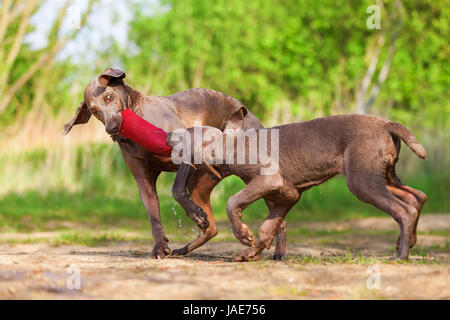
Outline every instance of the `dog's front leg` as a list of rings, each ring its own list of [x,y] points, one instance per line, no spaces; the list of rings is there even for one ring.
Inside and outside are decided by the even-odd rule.
[[[202,230],[206,230],[209,226],[208,218],[206,214],[203,209],[194,203],[190,198],[190,196],[186,190],[189,178],[195,169],[191,165],[187,164],[181,164],[178,170],[172,189],[172,193],[175,199],[183,208],[187,214],[198,226]]]
[[[140,196],[149,217],[151,223],[154,242],[154,247],[152,251],[152,258],[163,258],[171,253],[171,250],[168,245],[169,240],[166,236],[161,222],[159,201],[156,189],[156,181],[161,171],[147,166],[146,165],[144,160],[137,159],[131,156],[126,152],[122,152],[125,162],[133,175],[138,185]]]
[[[247,261],[258,260],[261,252],[265,249],[269,249],[276,235],[276,234],[284,220],[285,217],[288,212],[296,202],[294,199],[292,203],[275,204],[272,208],[267,218],[263,223],[260,228],[258,232],[258,237],[254,245],[246,250],[237,254],[233,261]]]
[[[160,172],[152,172],[152,176],[147,181],[147,179],[140,183],[138,182],[140,196],[143,203],[145,207],[150,220],[152,229],[152,233],[154,240],[154,246],[152,252],[152,257],[158,259],[163,258],[171,253],[171,249],[170,249],[168,244],[169,240],[165,234],[163,227],[161,223],[160,212],[159,200],[156,189],[156,179]]]

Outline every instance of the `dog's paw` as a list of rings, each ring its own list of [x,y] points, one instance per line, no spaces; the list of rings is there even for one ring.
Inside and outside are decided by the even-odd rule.
[[[205,230],[209,227],[209,223],[208,218],[206,214],[201,207],[197,206],[195,206],[195,207],[192,211],[192,217],[193,219],[200,229]]]
[[[152,258],[155,259],[161,259],[169,255],[171,252],[172,251],[168,245],[168,240],[165,240],[165,239],[155,243],[154,247],[152,251]]]
[[[273,256],[273,260],[278,261],[279,261],[286,258],[286,256],[281,254],[274,254]]]
[[[188,252],[188,247],[186,246],[181,248],[173,250],[172,251],[170,255],[171,256],[183,256],[187,254]]]
[[[237,254],[232,261],[237,262],[256,261],[260,259],[259,253],[253,248],[250,248],[246,250]]]
[[[398,261],[407,261],[409,259],[409,255],[401,255],[401,254],[397,252],[394,256],[388,258],[388,260],[393,262]]]
[[[249,227],[245,224],[242,224],[235,234],[242,244],[252,247],[254,247],[255,243],[255,239],[253,234]]]

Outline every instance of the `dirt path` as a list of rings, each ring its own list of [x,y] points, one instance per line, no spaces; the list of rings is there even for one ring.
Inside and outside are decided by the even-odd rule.
[[[147,246],[131,244],[103,247],[68,246],[52,247],[43,243],[39,244],[0,245],[0,299],[101,299],[105,298],[120,299],[307,299],[338,299],[375,298],[412,299],[417,298],[450,299],[449,265],[385,264],[378,265],[380,273],[380,289],[368,290],[367,285],[369,264],[347,264],[276,262],[269,260],[252,263],[233,263],[228,261],[232,253],[240,249],[239,245],[228,243],[211,243],[188,257],[153,260],[148,255]],[[81,290],[71,290],[67,288],[67,280],[72,274],[67,273],[67,268],[73,264],[79,269],[81,276]]]
[[[267,252],[262,261],[247,263],[233,263],[230,258],[244,246],[219,237],[186,257],[152,260],[149,255],[150,245],[147,241],[125,241],[91,247],[82,245],[65,245],[55,246],[50,242],[31,242],[32,234],[2,234],[0,238],[13,237],[20,242],[12,244],[3,242],[0,246],[0,299],[253,299],[450,299],[450,253],[447,249],[450,238],[448,234],[448,218],[437,216],[423,219],[423,226],[430,225],[427,231],[442,230],[442,235],[422,234],[417,245],[428,250],[426,255],[412,255],[410,264],[386,263],[383,258],[390,254],[396,235],[379,233],[369,234],[364,230],[382,229],[391,230],[387,220],[367,219],[355,222],[329,223],[308,223],[307,228],[313,230],[335,230],[352,229],[352,233],[299,235],[290,237],[288,261],[278,262],[270,260],[271,251]],[[355,254],[370,258],[373,254],[379,261],[363,261],[346,257],[349,246]],[[66,283],[76,285],[74,273],[80,271],[81,289],[69,289]],[[379,274],[380,288],[368,289],[367,282],[369,276],[376,280]],[[59,232],[35,233],[38,238],[51,238],[57,236]],[[173,249],[182,243],[171,243]]]

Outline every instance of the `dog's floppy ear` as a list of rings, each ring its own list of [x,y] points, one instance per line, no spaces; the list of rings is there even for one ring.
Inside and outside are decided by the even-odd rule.
[[[124,72],[120,70],[111,68],[108,68],[103,71],[101,75],[99,75],[98,80],[100,87],[107,87],[110,81],[119,81],[123,84],[123,80],[126,76]]]
[[[74,118],[64,125],[64,131],[63,135],[66,135],[71,129],[74,125],[87,123],[91,117],[91,113],[86,104],[84,100],[80,104],[75,114]]]
[[[226,124],[225,129],[231,129],[235,130],[240,129],[242,128],[244,119],[248,113],[248,111],[246,107],[242,106],[239,110],[234,113],[229,119]]]

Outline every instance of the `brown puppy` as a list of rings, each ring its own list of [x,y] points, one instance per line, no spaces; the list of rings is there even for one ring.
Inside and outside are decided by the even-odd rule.
[[[299,200],[302,193],[312,187],[318,185],[339,174],[346,175],[348,189],[361,201],[369,203],[391,215],[399,225],[400,229],[396,258],[408,259],[409,250],[416,242],[416,230],[420,212],[427,198],[425,194],[402,184],[395,173],[395,165],[398,159],[401,138],[420,158],[425,158],[426,154],[424,149],[410,131],[400,124],[377,117],[360,115],[342,115],[283,125],[268,129],[268,137],[279,135],[279,140],[268,139],[267,149],[272,150],[273,143],[278,143],[279,151],[270,155],[269,161],[263,161],[259,154],[255,164],[226,164],[226,158],[231,156],[235,161],[239,155],[236,147],[238,139],[234,139],[232,144],[227,145],[227,134],[211,128],[202,127],[203,131],[213,132],[214,139],[204,141],[200,151],[203,164],[207,162],[212,163],[211,157],[215,158],[214,169],[222,176],[233,174],[239,176],[246,182],[247,186],[228,200],[227,213],[232,225],[235,236],[250,249],[237,255],[235,260],[242,261],[258,259],[261,251],[265,248],[270,248],[276,232],[288,212]],[[271,202],[270,214],[260,227],[256,240],[249,228],[241,219],[243,209],[261,197]],[[190,164],[183,164],[179,169],[174,188],[183,188],[193,170]],[[278,170],[270,174],[262,174],[261,170],[274,161],[278,162]],[[251,148],[251,138],[246,138],[244,153],[248,162]],[[218,162],[216,148],[207,148],[214,142],[221,146],[223,156]],[[195,153],[200,146],[192,142],[191,158],[184,161],[193,163]],[[169,133],[167,142],[175,148],[178,142],[173,139],[173,133]],[[186,198],[179,204],[186,206],[190,200]],[[191,128],[188,131],[192,137],[195,128]],[[262,132],[257,130],[256,133],[259,138]]]
[[[92,114],[105,125],[106,132],[119,144],[125,161],[138,185],[141,198],[150,219],[155,244],[152,253],[153,258],[162,258],[171,252],[168,243],[168,239],[161,224],[159,201],[156,189],[156,181],[161,171],[176,171],[178,166],[172,163],[170,157],[160,157],[141,147],[132,141],[121,137],[117,134],[122,120],[120,112],[127,108],[131,109],[139,116],[168,132],[178,128],[193,127],[195,121],[200,121],[205,125],[211,126],[223,130],[227,128],[263,128],[258,119],[247,110],[239,101],[220,92],[207,89],[190,89],[167,97],[155,96],[146,96],[127,85],[124,80],[125,72],[116,69],[108,68],[87,86],[84,92],[84,99],[76,111],[74,118],[66,124],[64,134],[68,133],[74,125],[83,124],[88,122]],[[201,213],[196,215],[188,214],[196,218],[196,222],[200,227],[199,235],[195,240],[178,250],[173,251],[177,254],[185,254],[198,247],[216,235],[217,231],[210,204],[210,193],[220,180],[214,177],[206,170],[198,170],[190,180],[188,187],[193,200],[202,208]],[[202,216],[205,212],[208,217]]]

